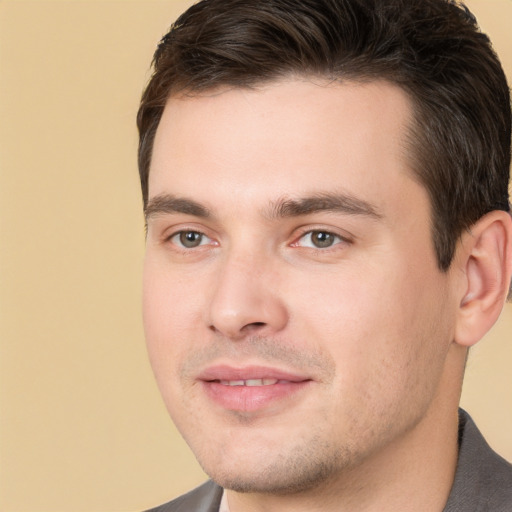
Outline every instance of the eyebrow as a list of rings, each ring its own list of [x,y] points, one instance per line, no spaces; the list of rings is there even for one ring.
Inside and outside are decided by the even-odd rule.
[[[270,203],[267,216],[272,219],[303,216],[321,212],[343,213],[349,215],[360,215],[380,219],[382,215],[375,206],[368,202],[345,193],[319,193],[311,196],[295,199],[289,199],[283,198]],[[203,205],[191,199],[178,197],[168,194],[162,194],[150,199],[144,211],[146,221],[159,215],[179,213],[206,219],[213,217],[210,210]]]
[[[382,215],[375,206],[368,202],[345,193],[319,193],[312,196],[295,199],[288,199],[284,198],[270,205],[269,212],[269,218],[296,217],[321,212],[326,212],[341,213],[349,215],[360,215],[380,219]]]
[[[144,210],[144,213],[146,221],[159,215],[166,214],[180,213],[202,218],[211,218],[211,213],[207,208],[201,204],[191,199],[175,197],[175,196],[167,194],[163,194],[154,197],[149,200]]]

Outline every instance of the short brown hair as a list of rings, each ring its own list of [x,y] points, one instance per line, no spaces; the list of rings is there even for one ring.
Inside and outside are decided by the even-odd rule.
[[[449,269],[458,237],[482,216],[493,210],[510,211],[508,191],[511,135],[511,111],[509,90],[504,72],[487,36],[479,31],[475,18],[464,5],[449,0],[203,0],[188,9],[172,26],[157,48],[153,62],[154,72],[143,94],[137,120],[139,131],[139,168],[145,206],[148,198],[148,178],[154,137],[168,97],[183,92],[193,94],[221,86],[252,87],[289,75],[319,75],[334,80],[365,81],[383,79],[397,85],[410,96],[414,109],[414,121],[409,133],[411,165],[415,177],[427,190],[431,200],[433,241],[440,270]]]

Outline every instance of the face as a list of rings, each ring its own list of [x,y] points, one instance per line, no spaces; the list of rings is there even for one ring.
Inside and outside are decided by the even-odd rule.
[[[294,80],[272,83],[255,90],[228,89],[169,100],[156,135],[149,183],[148,230],[144,277],[144,321],[151,364],[170,414],[207,473],[220,484],[234,490],[281,493],[307,489],[368,462],[416,428],[435,405],[453,332],[450,275],[438,271],[431,238],[429,204],[426,192],[412,177],[403,146],[411,110],[406,94],[388,83],[356,84],[325,84]]]

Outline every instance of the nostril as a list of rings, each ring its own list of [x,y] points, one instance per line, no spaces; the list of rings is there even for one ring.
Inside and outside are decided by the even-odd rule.
[[[267,324],[263,322],[253,322],[244,326],[244,329],[249,330],[253,329],[257,329],[265,326]]]

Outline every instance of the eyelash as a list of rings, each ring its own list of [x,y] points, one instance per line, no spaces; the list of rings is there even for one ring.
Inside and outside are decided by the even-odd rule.
[[[175,246],[181,251],[188,252],[199,247],[206,245],[207,244],[203,243],[204,239],[211,239],[206,234],[198,230],[194,229],[183,229],[173,233],[164,240],[167,242],[169,242]],[[186,247],[183,243],[182,239],[179,243],[178,241],[182,236],[191,235],[191,234],[198,235],[201,239],[199,244],[195,246],[191,247]],[[178,239],[174,242],[173,239]]]
[[[311,250],[321,252],[328,252],[329,250],[333,250],[340,244],[349,244],[353,241],[346,237],[328,230],[319,228],[305,230],[289,245],[292,247],[302,247]],[[185,253],[187,253],[193,250],[209,244],[204,242],[205,238],[213,241],[215,245],[219,245],[204,233],[199,230],[193,229],[182,229],[165,238],[165,242],[168,242],[172,244],[179,250]],[[311,237],[315,234],[321,234],[333,238],[332,243],[323,247],[315,247],[312,241],[310,246],[300,244],[307,236]],[[189,235],[196,235],[201,238],[198,244],[187,248],[184,244],[182,237]]]
[[[310,228],[304,231],[299,235],[291,245],[293,247],[303,247],[310,250],[321,252],[327,252],[330,250],[335,250],[337,245],[344,244],[349,244],[353,242],[347,237],[326,229],[319,228],[313,229]],[[330,245],[323,247],[319,247],[300,245],[301,240],[308,236],[312,237],[315,234],[321,234],[326,235],[329,237],[333,237],[334,241]]]

